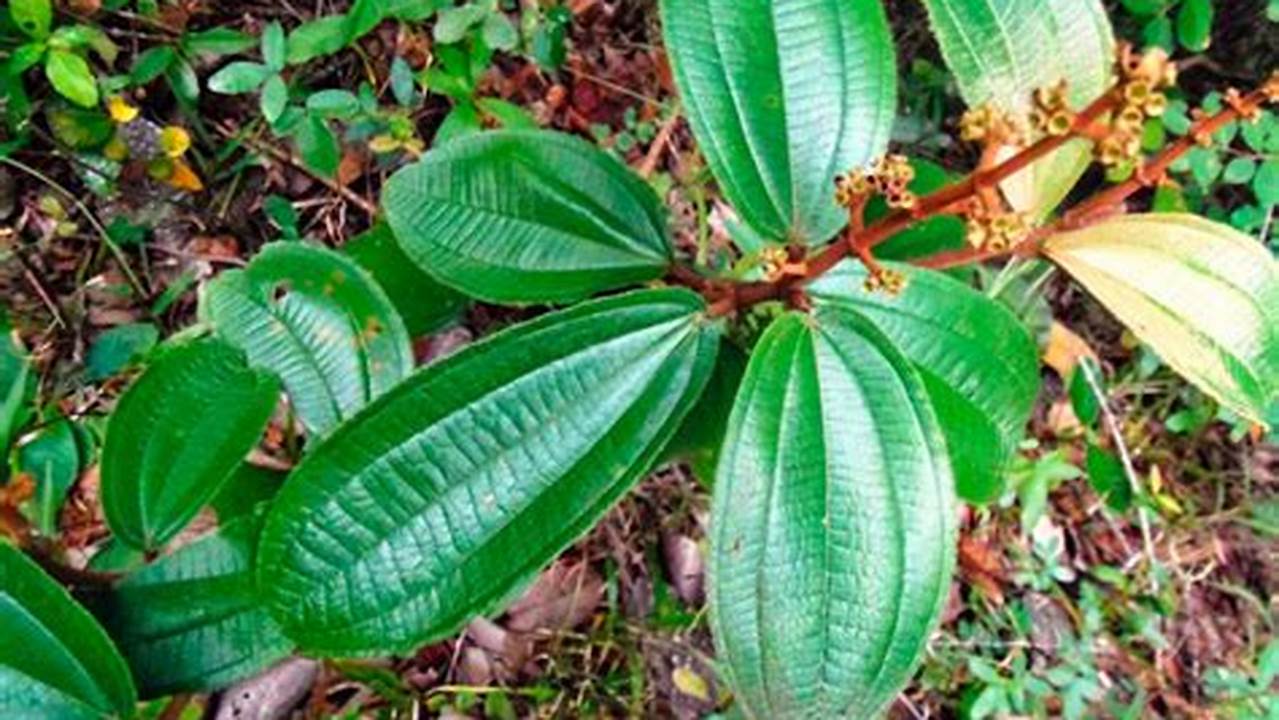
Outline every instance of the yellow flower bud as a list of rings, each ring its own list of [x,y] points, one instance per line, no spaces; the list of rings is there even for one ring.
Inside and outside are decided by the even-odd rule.
[[[1073,128],[1074,124],[1074,115],[1068,111],[1064,110],[1060,110],[1047,119],[1045,127],[1045,132],[1050,135],[1060,137],[1069,134]]]
[[[111,95],[107,101],[107,111],[112,120],[119,124],[126,124],[136,119],[140,113],[140,109],[130,104],[121,95]]]

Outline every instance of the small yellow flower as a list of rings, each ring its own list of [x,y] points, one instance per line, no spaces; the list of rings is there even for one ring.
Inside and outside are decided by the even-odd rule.
[[[137,118],[140,113],[140,109],[130,104],[121,95],[111,95],[107,101],[107,111],[112,120],[119,124],[126,124],[131,122]]]
[[[1073,114],[1066,110],[1059,110],[1048,117],[1045,123],[1044,130],[1047,134],[1058,137],[1064,136],[1070,133],[1074,126],[1075,118]]]
[[[160,144],[165,154],[170,158],[180,158],[191,148],[191,139],[189,133],[183,128],[176,126],[168,126],[161,131]]]

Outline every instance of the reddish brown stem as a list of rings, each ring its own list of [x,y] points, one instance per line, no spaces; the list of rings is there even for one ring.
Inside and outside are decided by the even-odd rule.
[[[1266,102],[1268,96],[1265,90],[1259,90],[1241,99],[1241,104],[1224,109],[1216,115],[1199,119],[1186,135],[1168,146],[1136,170],[1130,178],[1091,197],[1066,212],[1055,222],[1038,229],[1016,247],[994,252],[976,249],[943,252],[917,261],[916,265],[936,269],[944,269],[998,258],[1014,254],[1030,257],[1038,253],[1040,243],[1053,235],[1082,228],[1123,211],[1125,202],[1134,194],[1161,181],[1175,161],[1198,144],[1198,137],[1211,137],[1231,123],[1240,120],[1243,110],[1259,107]]]

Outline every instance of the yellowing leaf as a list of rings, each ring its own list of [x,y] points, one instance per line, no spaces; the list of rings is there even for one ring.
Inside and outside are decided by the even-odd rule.
[[[672,681],[676,688],[685,695],[707,702],[711,700],[709,686],[705,679],[692,670],[685,666],[679,666],[672,673]]]
[[[1049,338],[1042,354],[1043,363],[1052,368],[1063,379],[1069,381],[1079,363],[1087,357],[1097,362],[1098,356],[1085,340],[1061,323],[1055,321],[1051,327]]]
[[[185,162],[181,160],[174,160],[171,174],[167,179],[168,184],[177,189],[193,193],[202,191],[205,187],[197,173]]]
[[[368,146],[371,151],[378,154],[385,154],[394,152],[402,146],[401,142],[389,134],[383,134],[372,137],[368,142]]]
[[[175,126],[164,127],[161,132],[160,143],[166,155],[171,158],[178,158],[184,155],[189,149],[191,145],[191,139],[189,133],[183,128]]]
[[[1073,276],[1174,369],[1226,407],[1254,421],[1263,422],[1268,403],[1279,393],[1279,272],[1270,253],[1256,240],[1225,226],[1192,215],[1162,214],[1119,217],[1082,230],[1050,238],[1044,252]]]

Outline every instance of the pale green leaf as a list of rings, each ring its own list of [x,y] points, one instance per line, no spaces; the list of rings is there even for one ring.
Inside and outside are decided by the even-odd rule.
[[[1048,240],[1043,251],[1085,287],[1175,370],[1232,411],[1263,424],[1268,406],[1279,390],[1279,274],[1272,256],[1259,242],[1228,227],[1193,215],[1161,214],[1120,217]]]

